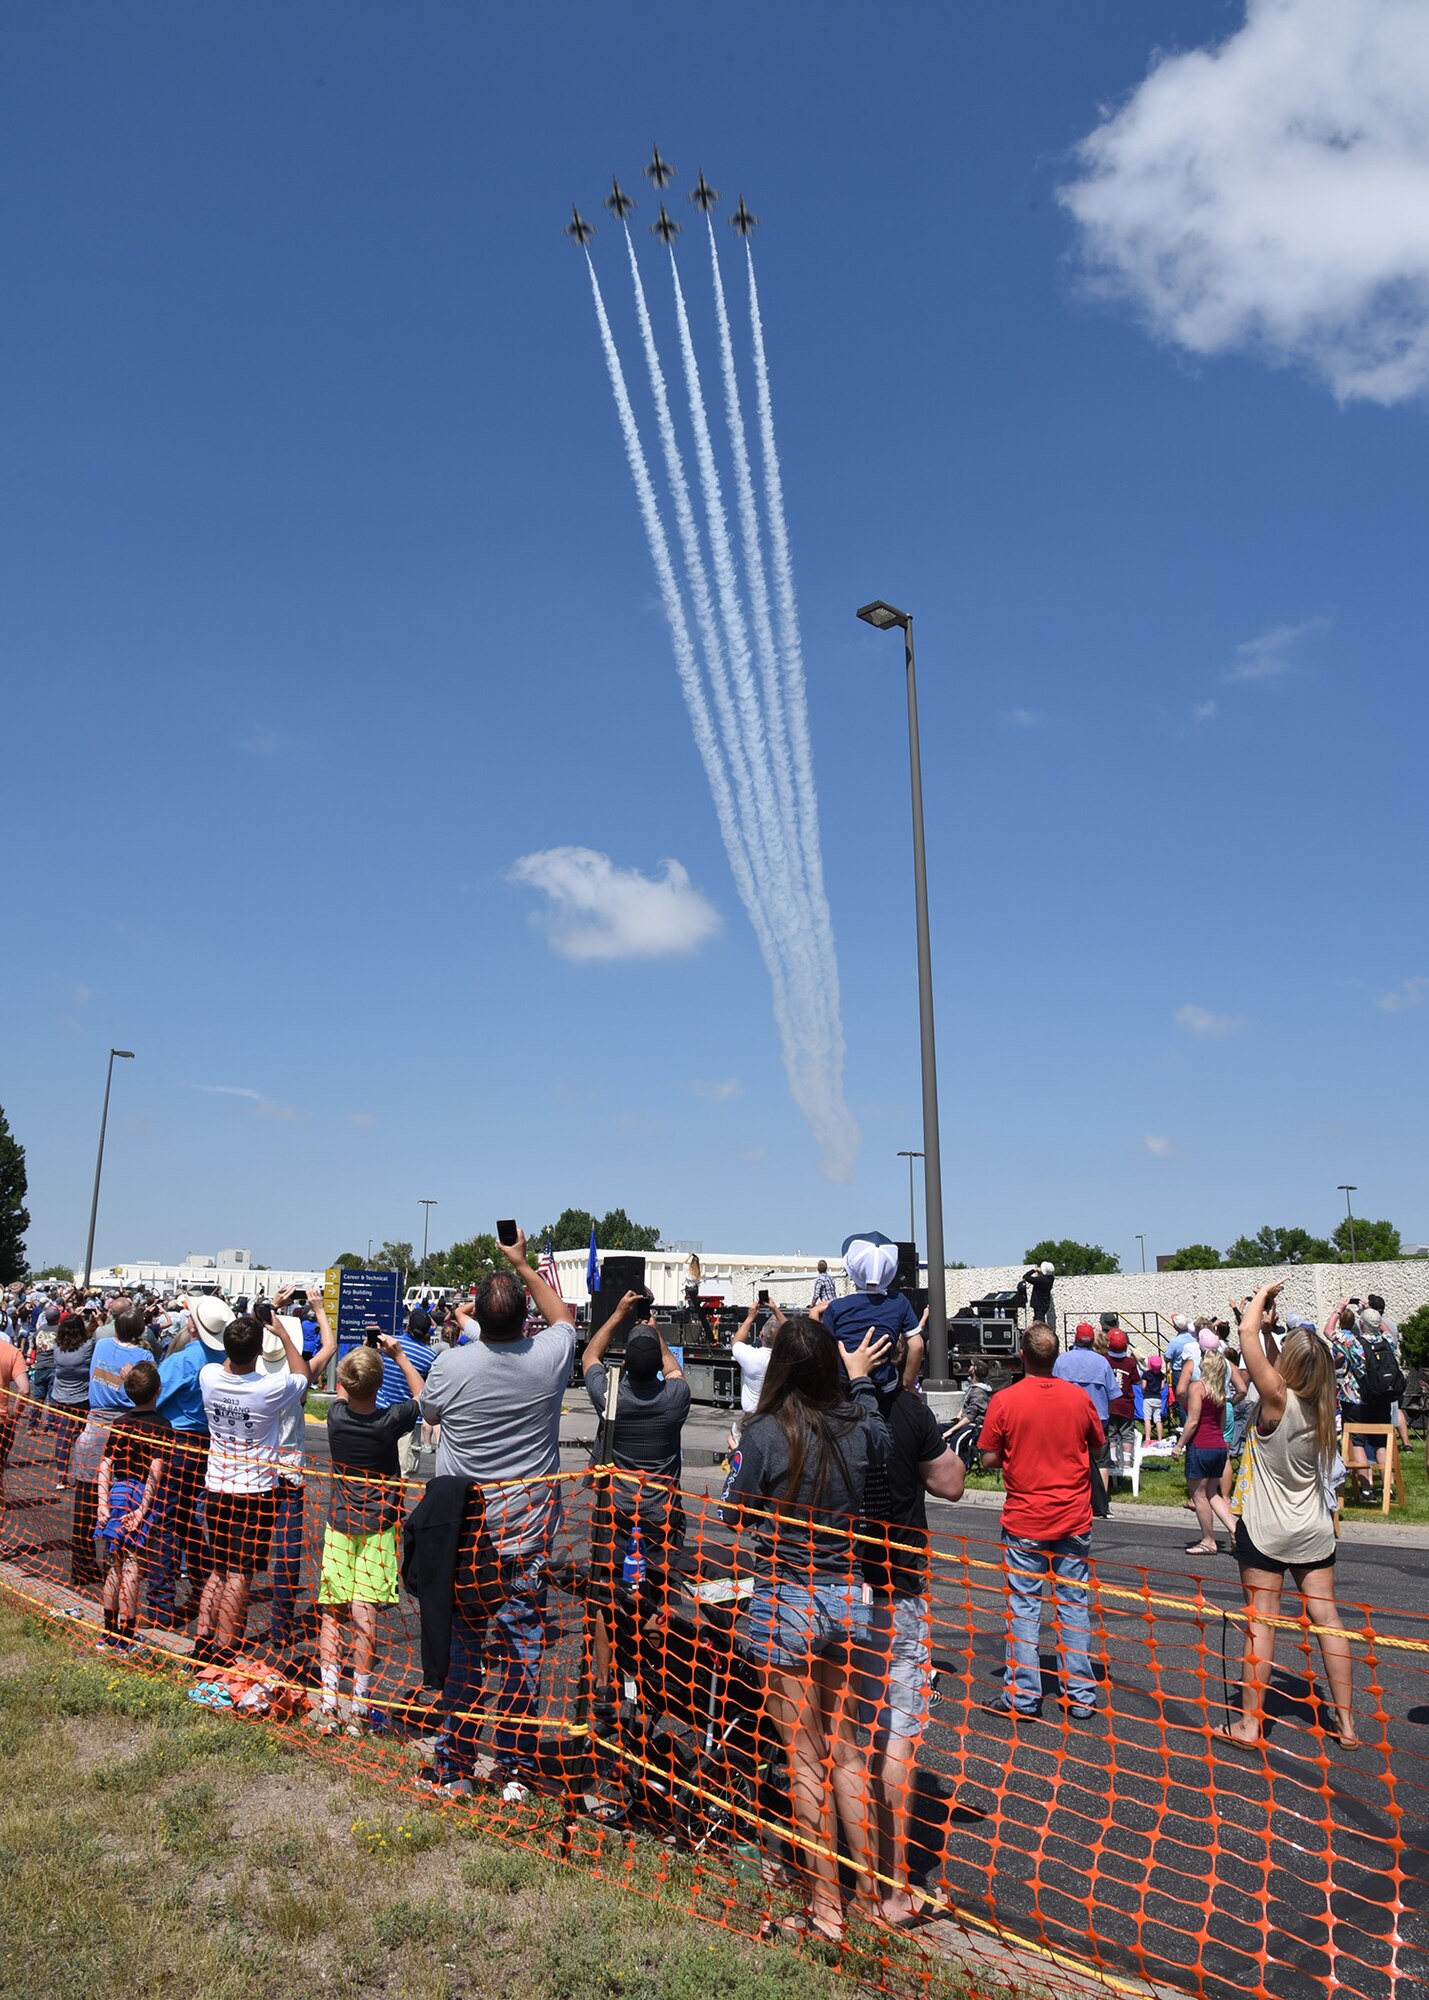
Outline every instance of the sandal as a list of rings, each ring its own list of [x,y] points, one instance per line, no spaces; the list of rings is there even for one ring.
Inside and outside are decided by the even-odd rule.
[[[763,1942],[782,1938],[792,1942],[802,1943],[814,1940],[838,1946],[843,1944],[843,1929],[830,1930],[817,1922],[809,1912],[803,1911],[777,1917],[768,1917],[762,1922],[759,1935]]]
[[[1212,1734],[1215,1738],[1246,1754],[1256,1754],[1264,1751],[1266,1747],[1264,1738],[1260,1737],[1249,1742],[1234,1735],[1227,1724],[1217,1725]]]
[[[1206,1554],[1221,1554],[1221,1549],[1218,1540],[1205,1541],[1200,1540],[1195,1543],[1186,1546],[1185,1552],[1189,1555]]]

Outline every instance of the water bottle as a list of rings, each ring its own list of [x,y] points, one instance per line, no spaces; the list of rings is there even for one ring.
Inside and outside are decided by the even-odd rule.
[[[640,1525],[637,1519],[632,1527],[622,1566],[622,1579],[627,1588],[637,1590],[645,1582],[646,1564]]]

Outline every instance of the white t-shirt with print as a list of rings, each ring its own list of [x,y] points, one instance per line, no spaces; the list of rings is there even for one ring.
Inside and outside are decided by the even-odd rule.
[[[206,1482],[209,1491],[242,1494],[267,1492],[273,1488],[287,1413],[301,1403],[309,1385],[306,1378],[289,1372],[273,1375],[259,1369],[244,1375],[230,1374],[221,1362],[203,1366],[198,1379],[211,1437]]]

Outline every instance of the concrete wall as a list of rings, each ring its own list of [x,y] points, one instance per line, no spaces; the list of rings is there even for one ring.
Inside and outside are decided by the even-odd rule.
[[[1429,1299],[1429,1259],[1416,1259],[1382,1263],[1286,1266],[1273,1271],[1238,1269],[1057,1278],[1054,1295],[1060,1330],[1066,1314],[1095,1321],[1099,1312],[1115,1310],[1129,1314],[1160,1312],[1168,1321],[1176,1311],[1194,1317],[1205,1312],[1228,1318],[1227,1301],[1244,1297],[1272,1277],[1286,1279],[1281,1309],[1312,1316],[1320,1326],[1339,1300],[1350,1293],[1362,1298],[1372,1292],[1384,1297],[1388,1316],[1396,1323]],[[951,1271],[945,1275],[949,1314],[974,1298],[1016,1286],[1027,1265]]]

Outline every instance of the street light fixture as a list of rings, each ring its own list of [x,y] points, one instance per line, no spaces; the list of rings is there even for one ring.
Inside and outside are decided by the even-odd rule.
[[[857,617],[881,631],[900,625],[904,634],[909,743],[919,995],[927,1249],[929,1284],[928,1350],[929,1380],[940,1384],[948,1381],[947,1319],[935,1041],[921,767],[912,616],[883,601],[878,599],[859,608]]]
[[[909,1151],[900,1149],[897,1156],[909,1160],[909,1241],[916,1243],[915,1203],[914,1192],[914,1160],[924,1158],[922,1151]]]
[[[1135,1237],[1140,1247],[1140,1252],[1141,1270],[1144,1275],[1146,1271],[1145,1238],[1143,1233],[1138,1232]]]
[[[109,1052],[95,1175],[84,1266],[83,1289],[87,1293],[91,1277],[93,1252],[109,1104],[114,1061],[118,1059],[134,1059],[134,1052],[110,1048]]]
[[[435,1199],[421,1198],[418,1203],[424,1208],[424,1224],[421,1281],[425,1282],[428,1248],[428,1232],[430,1207],[438,1204]]]
[[[1346,1193],[1347,1218],[1349,1223],[1351,1259],[1352,1265],[1357,1262],[1354,1229],[1354,1221],[1350,1197],[1353,1192],[1358,1191],[1357,1184],[1338,1184],[1339,1190]]]

